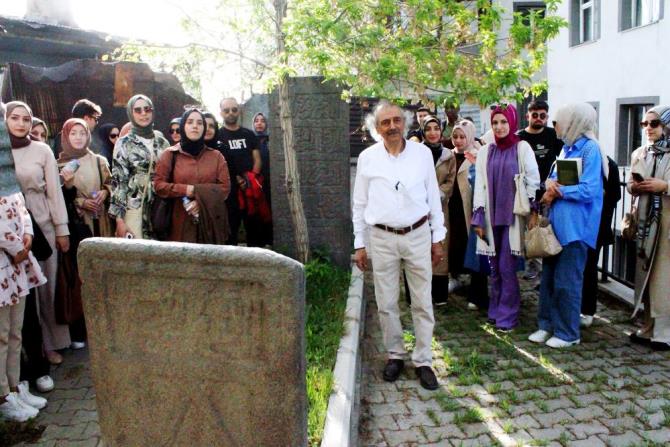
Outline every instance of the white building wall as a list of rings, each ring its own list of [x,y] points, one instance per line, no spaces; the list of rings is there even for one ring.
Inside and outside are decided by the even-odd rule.
[[[601,24],[600,39],[573,47],[569,47],[569,28],[563,29],[558,37],[549,43],[547,71],[549,89],[548,96],[551,111],[555,111],[559,106],[573,102],[599,102],[599,139],[608,154],[614,158],[617,129],[617,99],[624,98],[658,96],[661,103],[670,103],[670,65],[667,61],[667,43],[670,38],[670,2],[665,0],[665,17],[658,22],[619,32],[619,0],[602,0],[600,14]],[[560,8],[559,15],[569,20],[569,0],[564,0]]]

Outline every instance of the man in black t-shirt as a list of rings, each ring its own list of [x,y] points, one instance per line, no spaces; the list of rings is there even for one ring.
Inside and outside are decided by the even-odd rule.
[[[257,216],[248,216],[240,207],[238,196],[238,191],[247,189],[247,180],[245,174],[251,171],[256,174],[260,174],[262,164],[258,141],[254,132],[239,125],[240,107],[235,98],[224,98],[220,104],[221,113],[224,123],[220,131],[221,150],[227,162],[231,183],[231,192],[226,202],[229,216],[230,234],[228,244],[237,246],[240,223],[244,221],[247,242],[247,246],[261,246],[262,224]]]
[[[535,100],[530,103],[527,114],[528,126],[524,129],[518,132],[520,139],[528,142],[534,151],[540,174],[541,186],[537,196],[538,200],[544,192],[544,183],[549,174],[550,169],[555,160],[560,153],[564,144],[557,136],[554,129],[546,126],[548,119],[548,114],[549,106],[544,100]]]

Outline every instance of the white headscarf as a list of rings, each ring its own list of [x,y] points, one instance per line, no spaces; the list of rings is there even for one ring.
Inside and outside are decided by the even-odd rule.
[[[597,112],[589,103],[574,103],[559,108],[555,115],[555,119],[559,129],[560,134],[557,129],[557,136],[568,146],[574,145],[577,140],[583,136],[594,141],[598,145],[601,156],[603,176],[607,179],[609,172],[608,158],[596,137],[596,132]]]

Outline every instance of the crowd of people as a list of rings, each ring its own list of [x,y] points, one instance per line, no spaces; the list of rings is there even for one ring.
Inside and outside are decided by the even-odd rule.
[[[519,325],[521,299],[518,273],[531,280],[540,275],[537,330],[527,337],[532,342],[560,349],[580,344],[582,329],[591,326],[596,311],[597,265],[602,248],[613,243],[612,217],[622,193],[618,165],[606,155],[596,137],[597,113],[588,103],[570,104],[556,110],[550,127],[548,102],[535,99],[526,110],[527,127],[518,129],[520,118],[514,104],[501,104],[490,107],[490,131],[478,138],[472,119],[459,117],[457,108],[447,107],[445,121],[440,121],[429,107],[418,107],[415,127],[411,129],[404,110],[397,105],[381,101],[369,119],[381,139],[362,152],[358,160],[353,196],[353,215],[355,262],[361,270],[368,268],[368,258],[372,259],[376,300],[387,357],[382,378],[395,382],[404,368],[405,350],[398,301],[401,272],[411,307],[415,338],[412,360],[421,386],[431,390],[439,387],[432,365],[431,341],[434,323],[433,305],[444,303],[450,293],[465,285],[464,276],[470,275],[467,309],[486,312],[489,323],[502,333],[509,333]],[[649,109],[640,125],[645,130],[646,142],[632,154],[627,189],[637,203],[628,219],[637,245],[636,310],[644,309],[644,327],[630,335],[630,341],[661,351],[670,350],[670,306],[666,280],[670,267],[670,187],[670,105]],[[539,257],[525,259],[530,232],[547,243]]]
[[[267,120],[261,112],[253,116],[253,131],[240,125],[241,108],[234,98],[224,98],[220,104],[223,125],[220,129],[215,114],[186,105],[182,115],[170,120],[167,139],[154,125],[154,104],[147,95],[138,94],[129,99],[126,109],[129,122],[98,124],[103,114],[101,107],[87,99],[78,100],[50,146],[50,129],[46,122],[34,115],[31,106],[19,100],[0,105],[0,261],[0,417],[15,421],[25,421],[36,416],[47,403],[45,398],[31,394],[31,387],[43,393],[55,389],[49,368],[63,362],[63,350],[85,348],[86,333],[76,255],[79,242],[91,236],[148,239],[209,244],[236,245],[241,242],[251,247],[272,246],[272,227]]]

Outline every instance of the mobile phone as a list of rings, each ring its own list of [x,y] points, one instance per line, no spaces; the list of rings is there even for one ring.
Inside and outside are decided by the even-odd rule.
[[[642,177],[640,173],[635,172],[631,174],[634,181],[639,182],[640,182],[644,181],[644,177]]]

